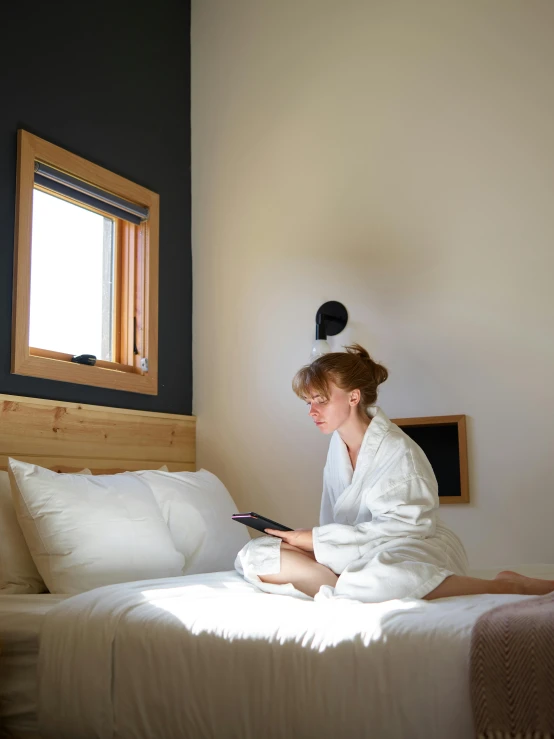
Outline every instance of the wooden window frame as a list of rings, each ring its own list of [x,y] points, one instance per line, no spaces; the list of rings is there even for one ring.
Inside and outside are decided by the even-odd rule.
[[[147,189],[21,129],[18,133],[18,157],[17,170],[12,344],[11,373],[16,374],[145,394],[156,395],[158,390],[158,273],[159,235],[159,195]],[[29,346],[33,196],[35,160],[51,166],[120,197],[149,209],[149,220],[137,226],[116,219],[116,285],[114,307],[116,317],[114,322],[117,335],[115,362],[97,360],[94,366],[71,363],[72,355]],[[148,368],[145,372],[140,365],[143,358],[147,358]]]

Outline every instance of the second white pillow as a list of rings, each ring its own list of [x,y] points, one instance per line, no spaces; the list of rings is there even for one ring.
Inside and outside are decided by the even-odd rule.
[[[214,474],[203,469],[197,472],[181,472],[143,471],[134,474],[149,484],[162,513],[176,547],[185,556],[185,566],[183,574],[192,574],[232,570],[237,553],[250,540],[246,527],[232,520],[231,515],[237,511],[234,501],[224,485]]]

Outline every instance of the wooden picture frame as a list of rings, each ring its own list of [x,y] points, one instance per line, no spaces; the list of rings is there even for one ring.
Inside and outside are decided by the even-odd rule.
[[[424,451],[433,467],[439,483],[439,498],[441,504],[465,504],[470,503],[468,466],[466,415],[452,415],[394,419],[393,422],[412,438]]]

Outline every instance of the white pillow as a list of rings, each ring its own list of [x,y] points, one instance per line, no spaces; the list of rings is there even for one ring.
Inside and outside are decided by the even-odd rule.
[[[17,518],[36,566],[50,592],[72,594],[115,583],[180,575],[184,565],[183,555],[176,551],[167,527],[150,489],[137,475],[129,474],[88,476],[71,474],[58,474],[37,466],[9,459],[12,494]]]
[[[0,595],[23,594],[35,594],[45,592],[46,587],[34,563],[17,519],[12,499],[8,473],[0,469]],[[90,474],[90,470],[83,470],[80,474]]]
[[[250,539],[246,527],[232,520],[231,515],[237,511],[234,502],[224,485],[216,476],[205,469],[198,472],[177,472],[145,471],[133,473],[149,484],[160,507],[176,548],[185,558],[184,574],[191,574],[230,570],[234,569],[234,561],[238,552]]]
[[[47,591],[44,583],[34,563],[17,520],[12,500],[8,473],[0,470],[0,594],[35,594]]]

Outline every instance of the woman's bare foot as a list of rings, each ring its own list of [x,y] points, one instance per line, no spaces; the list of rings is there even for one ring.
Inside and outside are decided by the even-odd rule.
[[[506,580],[521,584],[526,594],[533,595],[543,595],[554,591],[554,581],[528,577],[516,572],[510,571],[502,571],[493,579],[498,580]]]

